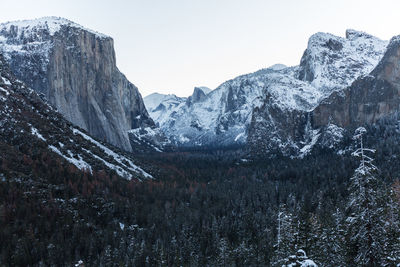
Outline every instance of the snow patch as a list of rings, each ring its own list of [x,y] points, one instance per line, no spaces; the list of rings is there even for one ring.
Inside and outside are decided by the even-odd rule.
[[[149,146],[153,148],[156,152],[162,152],[162,150],[158,147],[147,141],[149,139],[153,139],[151,138],[155,137],[160,134],[160,133],[150,127],[144,127],[146,128],[142,128],[132,129],[127,132],[133,135],[138,139],[144,142]],[[165,145],[165,143],[164,143],[160,146]]]
[[[298,157],[302,158],[306,155],[311,152],[311,150],[313,147],[317,142],[320,135],[319,130],[313,130],[312,132],[312,136],[311,141],[300,149],[300,156]]]
[[[239,139],[244,137],[245,135],[244,131],[243,133],[238,134],[235,138],[234,140],[236,143]]]
[[[89,141],[94,144],[102,150],[109,156],[111,157],[123,167],[120,167],[106,161],[100,157],[94,154],[90,151],[86,150],[85,151],[91,154],[96,158],[100,160],[105,164],[111,169],[115,170],[119,175],[128,179],[132,179],[132,174],[127,171],[131,171],[136,173],[140,173],[142,175],[146,178],[153,178],[152,176],[136,165],[128,158],[116,153],[110,149],[101,144],[89,136],[85,134],[79,130],[74,128],[73,132],[75,135],[79,134],[85,139]]]
[[[4,84],[8,86],[12,85],[11,84],[11,82],[7,79],[3,77],[1,77],[3,81]]]
[[[39,132],[36,128],[32,127],[31,128],[31,134],[34,135],[40,139],[44,141],[47,141]]]
[[[61,156],[69,162],[76,166],[78,169],[83,170],[90,171],[88,172],[92,173],[92,169],[90,165],[82,159],[81,155],[77,155],[78,159],[76,159],[73,153],[69,150],[67,151],[69,155],[69,156],[63,154],[59,149],[52,145],[49,145],[49,148],[54,152]]]
[[[7,97],[9,94],[9,92],[5,89],[1,87],[0,86],[0,91],[4,92],[6,95]]]
[[[179,137],[180,142],[185,143],[190,141],[190,139],[181,134]]]

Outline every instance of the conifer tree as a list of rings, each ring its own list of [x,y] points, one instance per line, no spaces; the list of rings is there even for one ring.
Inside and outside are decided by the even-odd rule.
[[[347,225],[347,259],[349,265],[366,266],[380,266],[380,262],[382,249],[383,230],[382,209],[378,204],[377,187],[377,180],[375,176],[377,169],[373,163],[373,158],[367,154],[375,153],[375,150],[364,147],[363,140],[363,136],[366,132],[366,128],[360,127],[355,131],[354,139],[359,142],[359,147],[351,155],[360,158],[360,165],[355,171],[353,177],[350,178],[351,183],[349,188],[350,192],[350,198],[348,202],[348,208],[349,216],[346,221]]]
[[[277,220],[277,234],[276,243],[274,246],[275,252],[271,262],[273,266],[282,266],[283,261],[287,256],[289,254],[295,249],[296,236],[296,232],[295,223],[292,214],[289,212],[284,204],[281,204],[278,211]]]

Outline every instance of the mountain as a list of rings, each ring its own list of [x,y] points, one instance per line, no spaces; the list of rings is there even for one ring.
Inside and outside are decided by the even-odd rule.
[[[224,146],[249,144],[250,147],[263,153],[267,151],[280,150],[287,154],[292,153],[298,154],[307,151],[312,141],[316,141],[317,132],[312,129],[310,112],[314,109],[333,92],[339,92],[348,86],[359,77],[368,74],[378,63],[384,54],[388,41],[383,41],[366,33],[353,30],[347,30],[345,39],[328,33],[316,33],[310,37],[307,48],[302,57],[299,66],[287,67],[281,64],[277,64],[265,69],[237,77],[222,84],[208,94],[197,96],[194,102],[171,96],[165,97],[158,97],[149,110],[150,115],[168,137],[179,146]]]
[[[117,148],[111,146],[101,142],[92,137],[84,130],[70,123],[47,103],[34,91],[15,78],[1,54],[0,55],[0,156],[0,163],[2,170],[14,173],[23,173],[33,162],[49,155],[53,160],[58,158],[62,165],[66,166],[73,165],[79,170],[91,173],[98,172],[102,170],[129,179],[135,178],[141,180],[153,177],[137,165],[132,158]],[[31,167],[27,173],[31,173],[35,167]]]
[[[346,30],[346,39],[329,34],[323,33],[314,34],[309,40],[308,46],[304,53],[299,66],[295,72],[295,77],[313,87],[318,94],[315,102],[307,101],[303,105],[293,108],[285,108],[276,102],[276,98],[270,96],[269,89],[265,91],[265,95],[262,105],[254,110],[249,132],[248,143],[253,153],[258,154],[264,154],[271,151],[293,156],[302,156],[309,152],[319,139],[332,146],[332,140],[339,141],[337,136],[342,136],[344,129],[339,126],[329,119],[331,114],[327,115],[328,119],[317,127],[313,115],[325,101],[335,95],[343,95],[347,88],[357,79],[370,73],[381,60],[386,50],[387,42],[381,40],[366,33],[352,30]],[[287,92],[294,89],[290,87],[286,87]]]
[[[399,110],[400,104],[400,70],[399,66],[400,58],[400,36],[392,38],[382,59],[376,67],[370,74],[363,77],[359,77],[353,84],[345,89],[341,92],[334,92],[317,107],[312,113],[313,124],[316,128],[325,125],[329,122],[334,123],[341,127],[347,128],[353,126],[361,125],[366,123],[371,124]]]
[[[156,93],[154,93],[144,97],[144,103],[151,117],[156,121],[160,121],[160,116],[164,115],[163,112],[174,109],[176,107],[182,103],[186,102],[187,98],[185,97],[179,97],[173,94],[168,94],[168,95]]]
[[[182,103],[188,101],[189,106],[191,102],[198,102],[206,96],[209,92],[213,91],[207,87],[201,86],[203,87],[195,87],[192,95],[188,97],[179,97],[173,94],[167,94],[153,93],[143,98],[144,103],[150,115],[154,120],[158,121],[159,111],[164,109],[166,110],[170,110]]]
[[[130,143],[129,130],[143,128],[154,128],[154,123],[147,113],[141,96],[136,86],[131,83],[117,68],[112,37],[87,29],[66,19],[55,17],[46,17],[41,19],[10,22],[0,24],[0,49],[16,77],[41,94],[69,121],[87,131],[95,137],[108,142],[127,151],[131,151],[135,145]]]

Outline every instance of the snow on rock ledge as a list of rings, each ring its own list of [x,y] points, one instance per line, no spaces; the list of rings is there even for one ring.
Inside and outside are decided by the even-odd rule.
[[[53,16],[49,16],[30,20],[26,20],[12,21],[0,24],[0,31],[7,31],[11,33],[13,38],[20,38],[23,34],[25,38],[30,36],[34,34],[39,31],[47,31],[50,36],[52,36],[59,32],[63,26],[67,26],[76,28],[93,33],[99,38],[112,38],[108,36],[98,32],[86,28],[76,23],[64,18]]]

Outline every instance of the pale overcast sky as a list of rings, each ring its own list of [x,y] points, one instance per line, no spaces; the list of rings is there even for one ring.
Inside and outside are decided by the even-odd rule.
[[[206,86],[214,89],[221,83],[238,75],[248,73],[278,63],[289,65],[298,65],[308,39],[313,33],[321,31],[343,36],[347,28],[365,31],[383,39],[389,39],[393,36],[400,34],[400,0],[363,1],[353,0],[212,0],[80,0],[1,0],[0,22],[23,19],[30,19],[45,16],[58,16],[67,18],[84,26],[111,36],[114,40],[118,67],[139,89],[144,97],[153,92],[174,93],[180,96],[191,95],[194,86]]]

